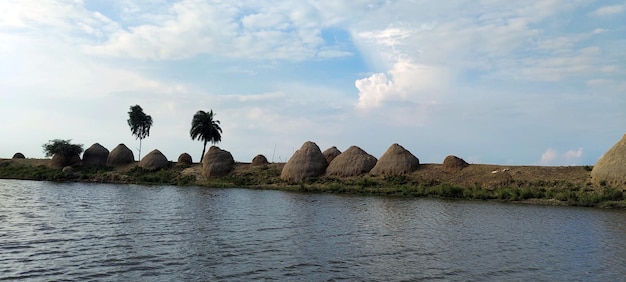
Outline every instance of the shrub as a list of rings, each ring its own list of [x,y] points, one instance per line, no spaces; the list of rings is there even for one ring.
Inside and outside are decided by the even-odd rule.
[[[83,152],[83,144],[71,144],[71,139],[67,140],[57,139],[49,140],[49,142],[42,145],[44,150],[45,156],[50,157],[56,154],[60,154],[65,156],[69,156],[78,155]]]

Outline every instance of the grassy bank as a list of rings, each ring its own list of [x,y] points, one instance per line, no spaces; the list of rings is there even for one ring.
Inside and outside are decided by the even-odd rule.
[[[220,188],[239,187],[321,193],[375,195],[405,197],[430,197],[456,199],[487,200],[527,203],[597,207],[626,208],[626,201],[622,189],[607,186],[602,184],[595,185],[590,182],[589,167],[554,167],[520,166],[474,165],[458,171],[445,171],[438,164],[426,164],[412,174],[393,176],[366,176],[349,178],[327,177],[311,178],[302,183],[288,183],[280,179],[280,173],[284,164],[273,164],[261,166],[251,166],[247,164],[237,164],[235,170],[225,177],[208,179],[201,176],[201,165],[197,164],[190,167],[182,167],[171,164],[167,169],[151,172],[140,169],[135,164],[115,169],[104,167],[77,168],[70,172],[66,172],[48,167],[46,160],[6,160],[0,160],[0,178],[35,180],[109,183],[128,183],[152,185],[163,184],[184,186],[191,185]]]

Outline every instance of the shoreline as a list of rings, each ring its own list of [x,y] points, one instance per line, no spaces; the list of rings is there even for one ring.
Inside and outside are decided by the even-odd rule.
[[[60,169],[49,167],[50,159],[0,159],[0,179],[10,179],[69,182],[153,185],[197,186],[213,188],[241,188],[339,194],[350,194],[415,198],[435,198],[495,201],[528,204],[577,206],[626,209],[626,202],[623,190],[603,184],[596,184],[591,181],[590,166],[515,166],[480,164],[474,164],[459,170],[444,170],[441,164],[421,164],[415,172],[403,175],[373,176],[368,174],[357,177],[338,177],[324,176],[308,179],[299,183],[289,183],[279,178],[285,163],[273,163],[265,165],[253,166],[249,163],[236,163],[232,172],[225,176],[217,178],[206,178],[201,175],[202,164],[195,163],[190,166],[179,166],[175,163],[170,163],[167,168],[155,171],[146,171],[137,167],[138,162],[120,167],[76,167],[70,172],[64,172]]]

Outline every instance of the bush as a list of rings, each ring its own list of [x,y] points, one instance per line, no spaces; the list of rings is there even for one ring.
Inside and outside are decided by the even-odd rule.
[[[78,155],[83,152],[83,144],[71,144],[71,139],[67,140],[57,139],[49,140],[49,142],[42,145],[46,157],[50,157],[56,154],[60,154],[65,156],[69,156]]]

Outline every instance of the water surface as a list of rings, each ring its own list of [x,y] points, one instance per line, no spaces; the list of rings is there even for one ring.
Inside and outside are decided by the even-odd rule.
[[[240,189],[216,189],[192,187],[82,184],[63,184],[43,182],[0,180],[0,280],[79,280],[137,280],[160,281],[199,280],[205,281],[276,280],[334,281],[339,280],[384,280],[543,281],[622,281],[626,275],[626,211],[568,207],[540,206],[478,202],[294,193]]]

